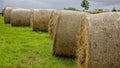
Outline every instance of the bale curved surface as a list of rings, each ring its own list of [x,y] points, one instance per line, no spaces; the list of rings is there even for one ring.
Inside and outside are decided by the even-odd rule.
[[[10,24],[10,17],[12,9],[16,9],[17,8],[7,7],[6,7],[4,11],[4,21],[6,24]]]
[[[4,19],[5,24],[6,23],[10,23],[10,14],[12,10],[12,8],[8,7],[6,9],[5,7]]]
[[[3,8],[2,11],[2,16],[4,16],[5,8]]]
[[[78,42],[78,62],[79,68],[119,68],[120,66],[120,40],[119,42],[120,38],[120,13],[118,12],[109,12],[107,13],[103,13],[91,15],[89,15],[82,20],[81,24],[79,37]]]
[[[53,46],[53,55],[60,56],[61,56],[76,57],[77,43],[77,37],[79,33],[80,22],[82,17],[87,14],[83,12],[69,11],[61,11],[58,15],[57,21],[55,18],[57,24],[55,29],[55,33],[54,37],[53,41],[54,39]]]
[[[51,11],[52,13],[53,9],[35,9],[33,10],[32,11],[31,20],[31,24],[33,31],[48,31],[48,24],[50,19]]]
[[[29,9],[13,9],[11,13],[11,18],[10,22],[12,26],[30,26],[30,14],[31,10]]]
[[[50,16],[50,20],[48,24],[48,33],[49,33],[51,38],[53,39],[55,33],[55,29],[57,24],[57,20],[59,16],[60,12],[58,9],[57,11],[53,11]]]

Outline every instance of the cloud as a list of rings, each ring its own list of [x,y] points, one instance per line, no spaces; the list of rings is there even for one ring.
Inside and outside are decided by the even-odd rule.
[[[46,8],[57,9],[61,9],[69,7],[74,7],[78,9],[82,9],[82,7],[80,5],[82,0],[0,0],[0,11],[1,9],[1,8],[6,7],[16,7],[27,8],[31,9],[40,8]],[[120,0],[88,0],[90,3],[90,9],[101,8],[105,8],[112,9],[114,7],[119,8],[120,4]]]
[[[119,9],[120,4],[120,0],[89,0],[92,8],[100,8],[113,9],[111,8],[115,7]]]
[[[74,7],[80,9],[81,9],[80,5],[81,1],[76,0],[72,1],[74,0],[59,0],[61,1],[55,0],[16,0],[18,1],[14,0],[4,0],[5,2],[4,3],[4,7],[8,7],[6,6],[12,7],[16,7],[29,8],[49,8],[58,9],[62,9],[68,7]]]

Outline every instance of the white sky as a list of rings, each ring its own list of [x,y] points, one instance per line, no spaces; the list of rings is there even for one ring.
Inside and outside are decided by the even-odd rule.
[[[80,5],[82,0],[0,0],[0,12],[2,8],[5,7],[14,7],[27,8],[31,9],[40,8],[46,8],[57,9],[61,9],[69,7],[73,7],[78,9],[82,9]],[[119,5],[120,7],[120,0],[88,0],[90,4],[90,9],[102,8],[103,9],[112,9],[114,7],[118,9],[120,9]]]

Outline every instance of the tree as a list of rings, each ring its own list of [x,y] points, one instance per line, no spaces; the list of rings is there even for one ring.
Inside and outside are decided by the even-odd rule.
[[[90,9],[89,8],[89,2],[87,0],[83,0],[81,4],[82,7],[86,10]]]
[[[64,8],[64,10],[76,10],[78,9],[71,7],[67,7],[69,8]]]
[[[114,12],[118,11],[115,9],[115,6],[112,11]]]

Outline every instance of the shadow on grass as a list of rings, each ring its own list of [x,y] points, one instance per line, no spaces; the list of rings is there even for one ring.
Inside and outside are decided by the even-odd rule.
[[[73,56],[70,57],[66,56],[53,56],[59,59],[69,59],[67,60],[71,59],[75,60],[77,58]]]
[[[35,30],[33,30],[31,31],[38,32],[49,33],[47,32],[49,31],[37,29]]]
[[[57,63],[62,63],[63,64],[69,68],[77,68],[77,64],[76,66],[77,62],[75,57],[65,57],[55,56],[53,57],[57,59],[56,60],[60,61]]]
[[[31,27],[29,26],[23,26],[17,25],[19,26],[13,25],[10,26],[18,28],[16,27],[20,28],[19,27],[25,28],[23,27]]]

